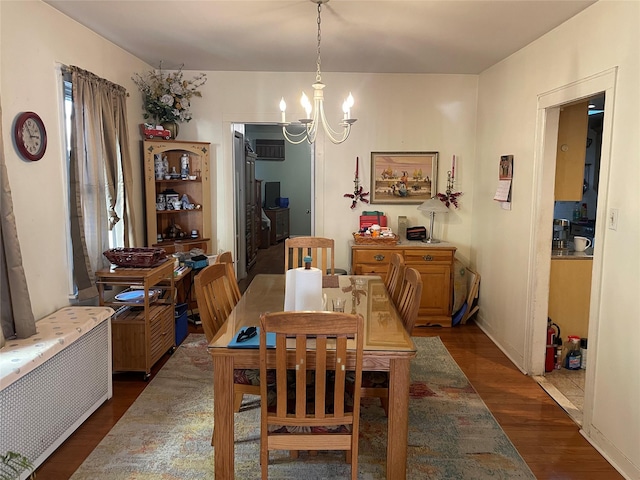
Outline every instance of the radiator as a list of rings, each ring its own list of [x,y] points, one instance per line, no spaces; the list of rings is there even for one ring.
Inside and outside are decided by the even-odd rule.
[[[33,370],[0,392],[0,452],[14,451],[23,455],[32,461],[35,469],[104,402],[112,396],[111,369],[111,344],[110,321],[104,321]],[[26,471],[20,478],[24,479],[29,475]]]

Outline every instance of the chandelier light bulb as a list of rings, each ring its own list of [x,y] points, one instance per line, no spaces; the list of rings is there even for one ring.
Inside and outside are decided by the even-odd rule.
[[[286,111],[286,103],[284,99],[282,97],[279,105],[281,112],[281,121],[283,124],[286,123],[285,113]]]
[[[350,119],[351,114],[350,111],[351,108],[354,104],[354,100],[352,95],[350,91],[348,98],[343,102],[343,103],[344,120]]]
[[[306,117],[304,117],[308,119],[312,117],[311,116],[312,106],[308,98],[304,92],[303,91],[301,98],[301,104],[304,109],[306,113]]]

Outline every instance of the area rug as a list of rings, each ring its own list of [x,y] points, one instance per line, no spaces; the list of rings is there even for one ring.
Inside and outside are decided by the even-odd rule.
[[[106,479],[113,480],[199,480],[213,477],[213,448],[210,444],[213,424],[212,361],[206,350],[204,335],[190,334],[125,414],[73,475],[72,480]],[[414,338],[419,353],[411,365],[411,378],[407,474],[407,479],[536,479],[438,337]],[[386,465],[386,419],[377,399],[365,399],[361,412],[359,479],[384,479]],[[290,460],[286,452],[271,453],[269,476],[273,479],[292,479],[349,478],[350,467],[344,462],[344,454],[322,452],[312,458],[301,452],[298,460]],[[235,471],[237,479],[260,479],[259,452],[259,397],[245,397],[242,412],[235,414]]]

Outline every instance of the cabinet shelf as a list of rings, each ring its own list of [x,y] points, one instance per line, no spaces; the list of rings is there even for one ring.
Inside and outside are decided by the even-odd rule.
[[[179,210],[156,210],[157,215],[175,215],[187,213],[201,213],[200,209],[183,209]]]
[[[201,179],[199,178],[195,180],[171,179],[169,180],[159,180],[157,179],[155,180],[156,184],[174,184],[195,183],[200,183]]]

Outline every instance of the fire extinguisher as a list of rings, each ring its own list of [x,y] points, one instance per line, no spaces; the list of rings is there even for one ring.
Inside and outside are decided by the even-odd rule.
[[[561,338],[560,333],[560,328],[557,324],[553,323],[549,317],[548,319],[548,323],[546,343],[545,370],[546,372],[550,372],[554,370],[556,363],[556,339]]]

